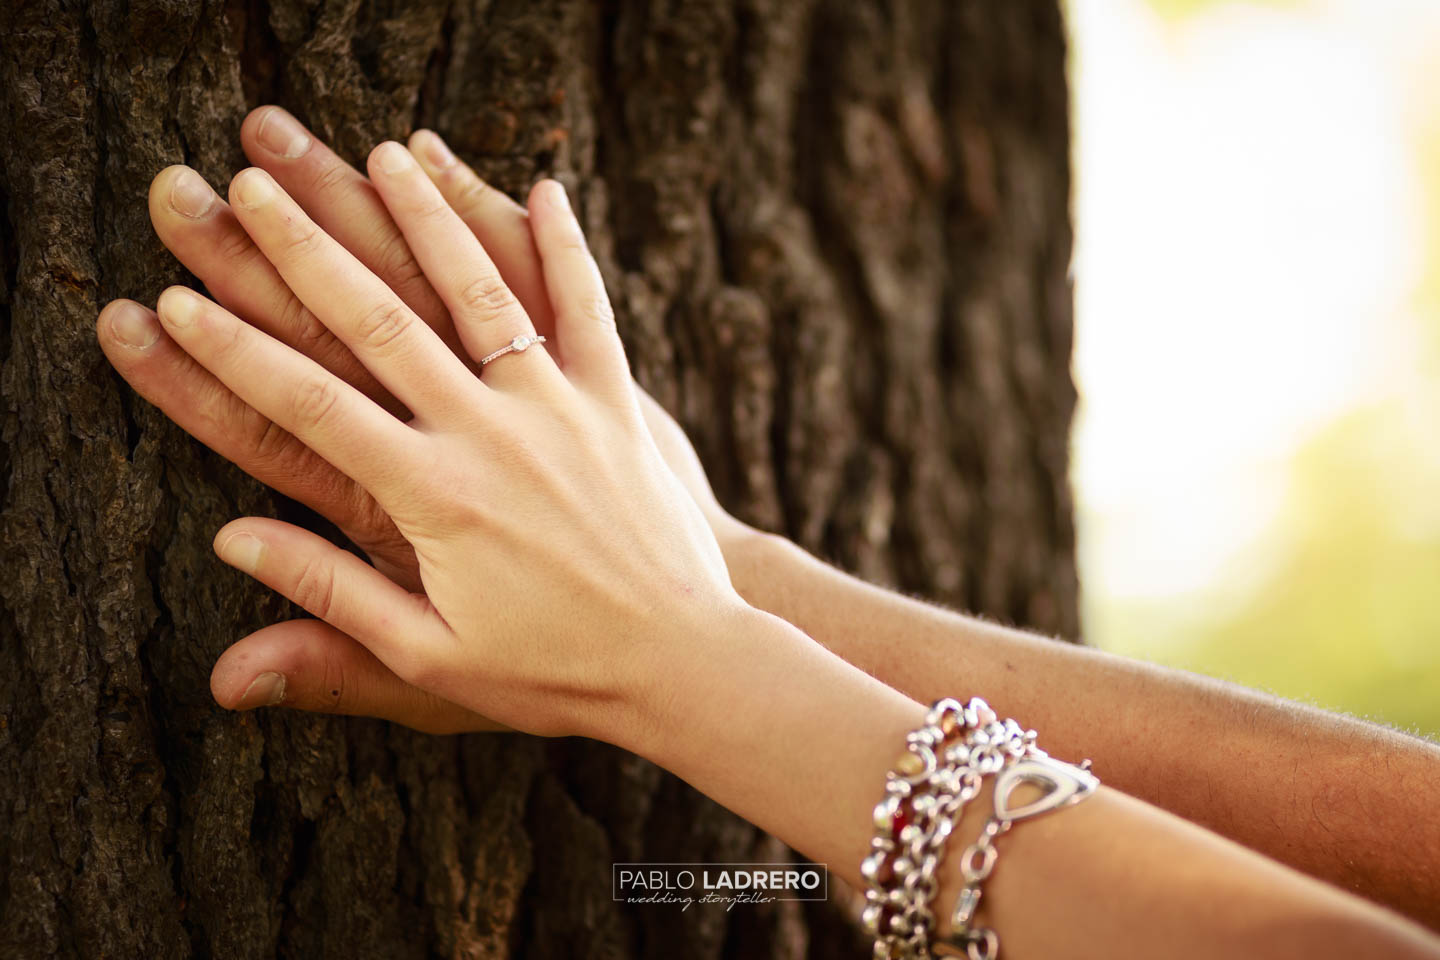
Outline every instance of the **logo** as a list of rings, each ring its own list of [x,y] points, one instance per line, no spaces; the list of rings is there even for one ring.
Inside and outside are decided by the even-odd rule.
[[[724,904],[727,911],[740,904],[766,903],[778,900],[821,901],[828,897],[828,873],[824,864],[769,863],[614,863],[612,867],[612,899],[620,902],[676,905],[683,910],[694,904]]]

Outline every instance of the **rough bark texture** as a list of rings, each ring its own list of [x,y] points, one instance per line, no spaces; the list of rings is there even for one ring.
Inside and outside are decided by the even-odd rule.
[[[285,104],[350,158],[422,124],[436,127],[495,184],[517,193],[548,172],[572,185],[616,303],[637,375],[691,430],[724,501],[738,513],[870,578],[1008,620],[1074,636],[1077,605],[1066,459],[1071,410],[1067,104],[1062,23],[1055,0],[477,0],[469,6],[360,0],[99,0],[86,4],[11,1],[1,12],[0,416],[3,580],[0,584],[0,954],[6,958],[857,957],[867,954],[831,905],[676,911],[611,903],[610,862],[774,859],[784,848],[650,765],[603,745],[502,736],[427,737],[378,722],[273,712],[235,716],[213,707],[206,680],[215,657],[238,636],[292,612],[210,554],[212,532],[238,513],[298,515],[139,402],[106,365],[91,333],[99,305],[120,294],[147,300],[185,276],[151,234],[144,201],[149,178],[166,164],[186,161],[220,186],[244,163],[236,141],[243,113],[264,101]]]

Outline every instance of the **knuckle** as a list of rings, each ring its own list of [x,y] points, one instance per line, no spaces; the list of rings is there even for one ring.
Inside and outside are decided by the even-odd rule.
[[[351,170],[342,162],[337,159],[333,162],[323,164],[314,173],[311,179],[311,188],[316,194],[328,195],[349,186],[351,178]]]
[[[432,195],[415,205],[413,216],[427,223],[432,223],[445,221],[452,215],[453,211],[449,204],[444,200],[443,196],[437,199]]]
[[[203,416],[209,429],[228,436],[235,432],[238,424],[243,436],[249,436],[254,429],[250,418],[255,414],[254,408],[217,379],[207,378],[199,382],[197,392],[191,396],[189,405]],[[187,363],[186,375],[191,375],[195,372]]]
[[[401,566],[413,568],[415,564],[413,548],[399,531],[389,513],[365,488],[339,471],[335,471],[332,485],[327,492],[327,499],[334,507],[325,515],[337,524],[345,535],[368,555],[374,564],[379,557]]]
[[[471,280],[463,287],[458,296],[458,302],[461,309],[481,320],[488,320],[508,314],[519,306],[513,294],[497,274],[488,271]]]
[[[323,620],[329,620],[334,610],[335,597],[334,593],[335,579],[333,565],[317,558],[312,558],[306,562],[297,578],[290,598],[307,611]]]
[[[452,169],[449,188],[444,191],[453,206],[463,214],[477,212],[479,207],[490,199],[490,193],[495,189],[463,164],[455,164]]]
[[[215,241],[215,250],[219,258],[234,272],[249,265],[258,257],[262,256],[261,252],[247,232],[235,225],[234,229],[226,229]]]
[[[408,545],[397,529],[391,517],[379,503],[364,487],[341,475],[347,484],[341,498],[347,518],[345,525],[347,531],[352,530],[351,538],[364,549],[392,548],[398,545]]]
[[[589,318],[606,327],[612,329],[616,326],[614,308],[608,296],[603,291],[587,295],[581,299],[579,307],[585,317]]]
[[[302,221],[290,223],[284,242],[284,250],[290,257],[305,257],[314,253],[321,245],[323,234],[317,225],[307,219]]]
[[[403,234],[392,228],[383,231],[376,239],[374,246],[375,252],[371,267],[393,290],[413,284],[424,277],[424,273],[412,252]]]
[[[483,203],[494,188],[480,178],[476,172],[463,164],[455,164],[446,173],[444,186],[440,191],[456,210],[471,210]]]
[[[290,331],[293,345],[299,350],[309,356],[315,356],[322,351],[329,349],[335,341],[334,335],[298,297],[291,296],[283,309],[284,315],[283,319],[284,329]]]
[[[394,343],[408,331],[413,320],[413,315],[403,306],[396,302],[387,302],[373,307],[359,322],[356,327],[356,334],[361,342],[374,349],[384,348]]]
[[[338,400],[338,392],[333,384],[328,379],[310,378],[301,383],[297,388],[293,406],[297,420],[300,424],[312,427],[318,427],[327,424]]]
[[[588,244],[583,233],[578,226],[574,226],[561,230],[555,241],[556,247],[562,252],[584,255],[587,259],[590,255]]]
[[[257,465],[273,469],[295,459],[300,452],[305,449],[292,434],[251,408],[247,408],[247,414],[252,420],[250,434],[253,438],[251,445],[251,458]]]

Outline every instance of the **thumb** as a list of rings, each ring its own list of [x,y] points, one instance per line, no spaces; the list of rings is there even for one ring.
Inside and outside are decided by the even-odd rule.
[[[406,683],[356,640],[322,621],[303,619],[273,624],[241,639],[222,654],[212,671],[211,690],[216,702],[227,709],[244,710],[266,706],[280,706],[312,712],[381,718],[432,734],[508,730],[490,719]]]

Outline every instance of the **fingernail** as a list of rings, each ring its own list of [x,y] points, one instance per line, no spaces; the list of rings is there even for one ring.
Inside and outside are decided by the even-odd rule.
[[[245,572],[254,573],[259,567],[264,548],[263,542],[252,535],[244,533],[236,533],[227,538],[221,545],[219,552],[222,559]]]
[[[238,203],[248,209],[255,209],[268,203],[277,195],[276,187],[268,175],[262,171],[252,168],[239,174],[234,181],[235,196]]]
[[[570,205],[567,192],[561,183],[553,179],[545,182],[546,199],[558,209],[569,211]]]
[[[457,163],[457,158],[438,134],[428,130],[423,130],[419,132],[422,149],[428,161],[435,167],[439,169],[445,169]]]
[[[258,675],[249,685],[236,705],[237,710],[280,704],[284,699],[286,680],[284,675],[274,672],[265,672]]]
[[[414,160],[409,151],[399,144],[392,141],[380,145],[376,151],[376,160],[381,170],[388,174],[396,174],[411,168],[414,164]]]
[[[173,209],[190,219],[199,219],[211,209],[215,198],[215,193],[197,173],[188,169],[183,169],[175,176],[170,195],[170,203]]]
[[[164,322],[170,327],[180,329],[189,327],[193,322],[200,309],[200,303],[198,297],[190,291],[179,288],[172,288],[163,293],[157,305],[157,311]]]
[[[265,113],[256,132],[256,137],[260,144],[272,153],[287,159],[295,159],[305,155],[313,140],[296,119],[280,108],[273,108]]]
[[[109,324],[111,335],[116,342],[133,349],[142,350],[151,346],[159,339],[160,330],[150,311],[134,304],[123,304],[111,309]]]

